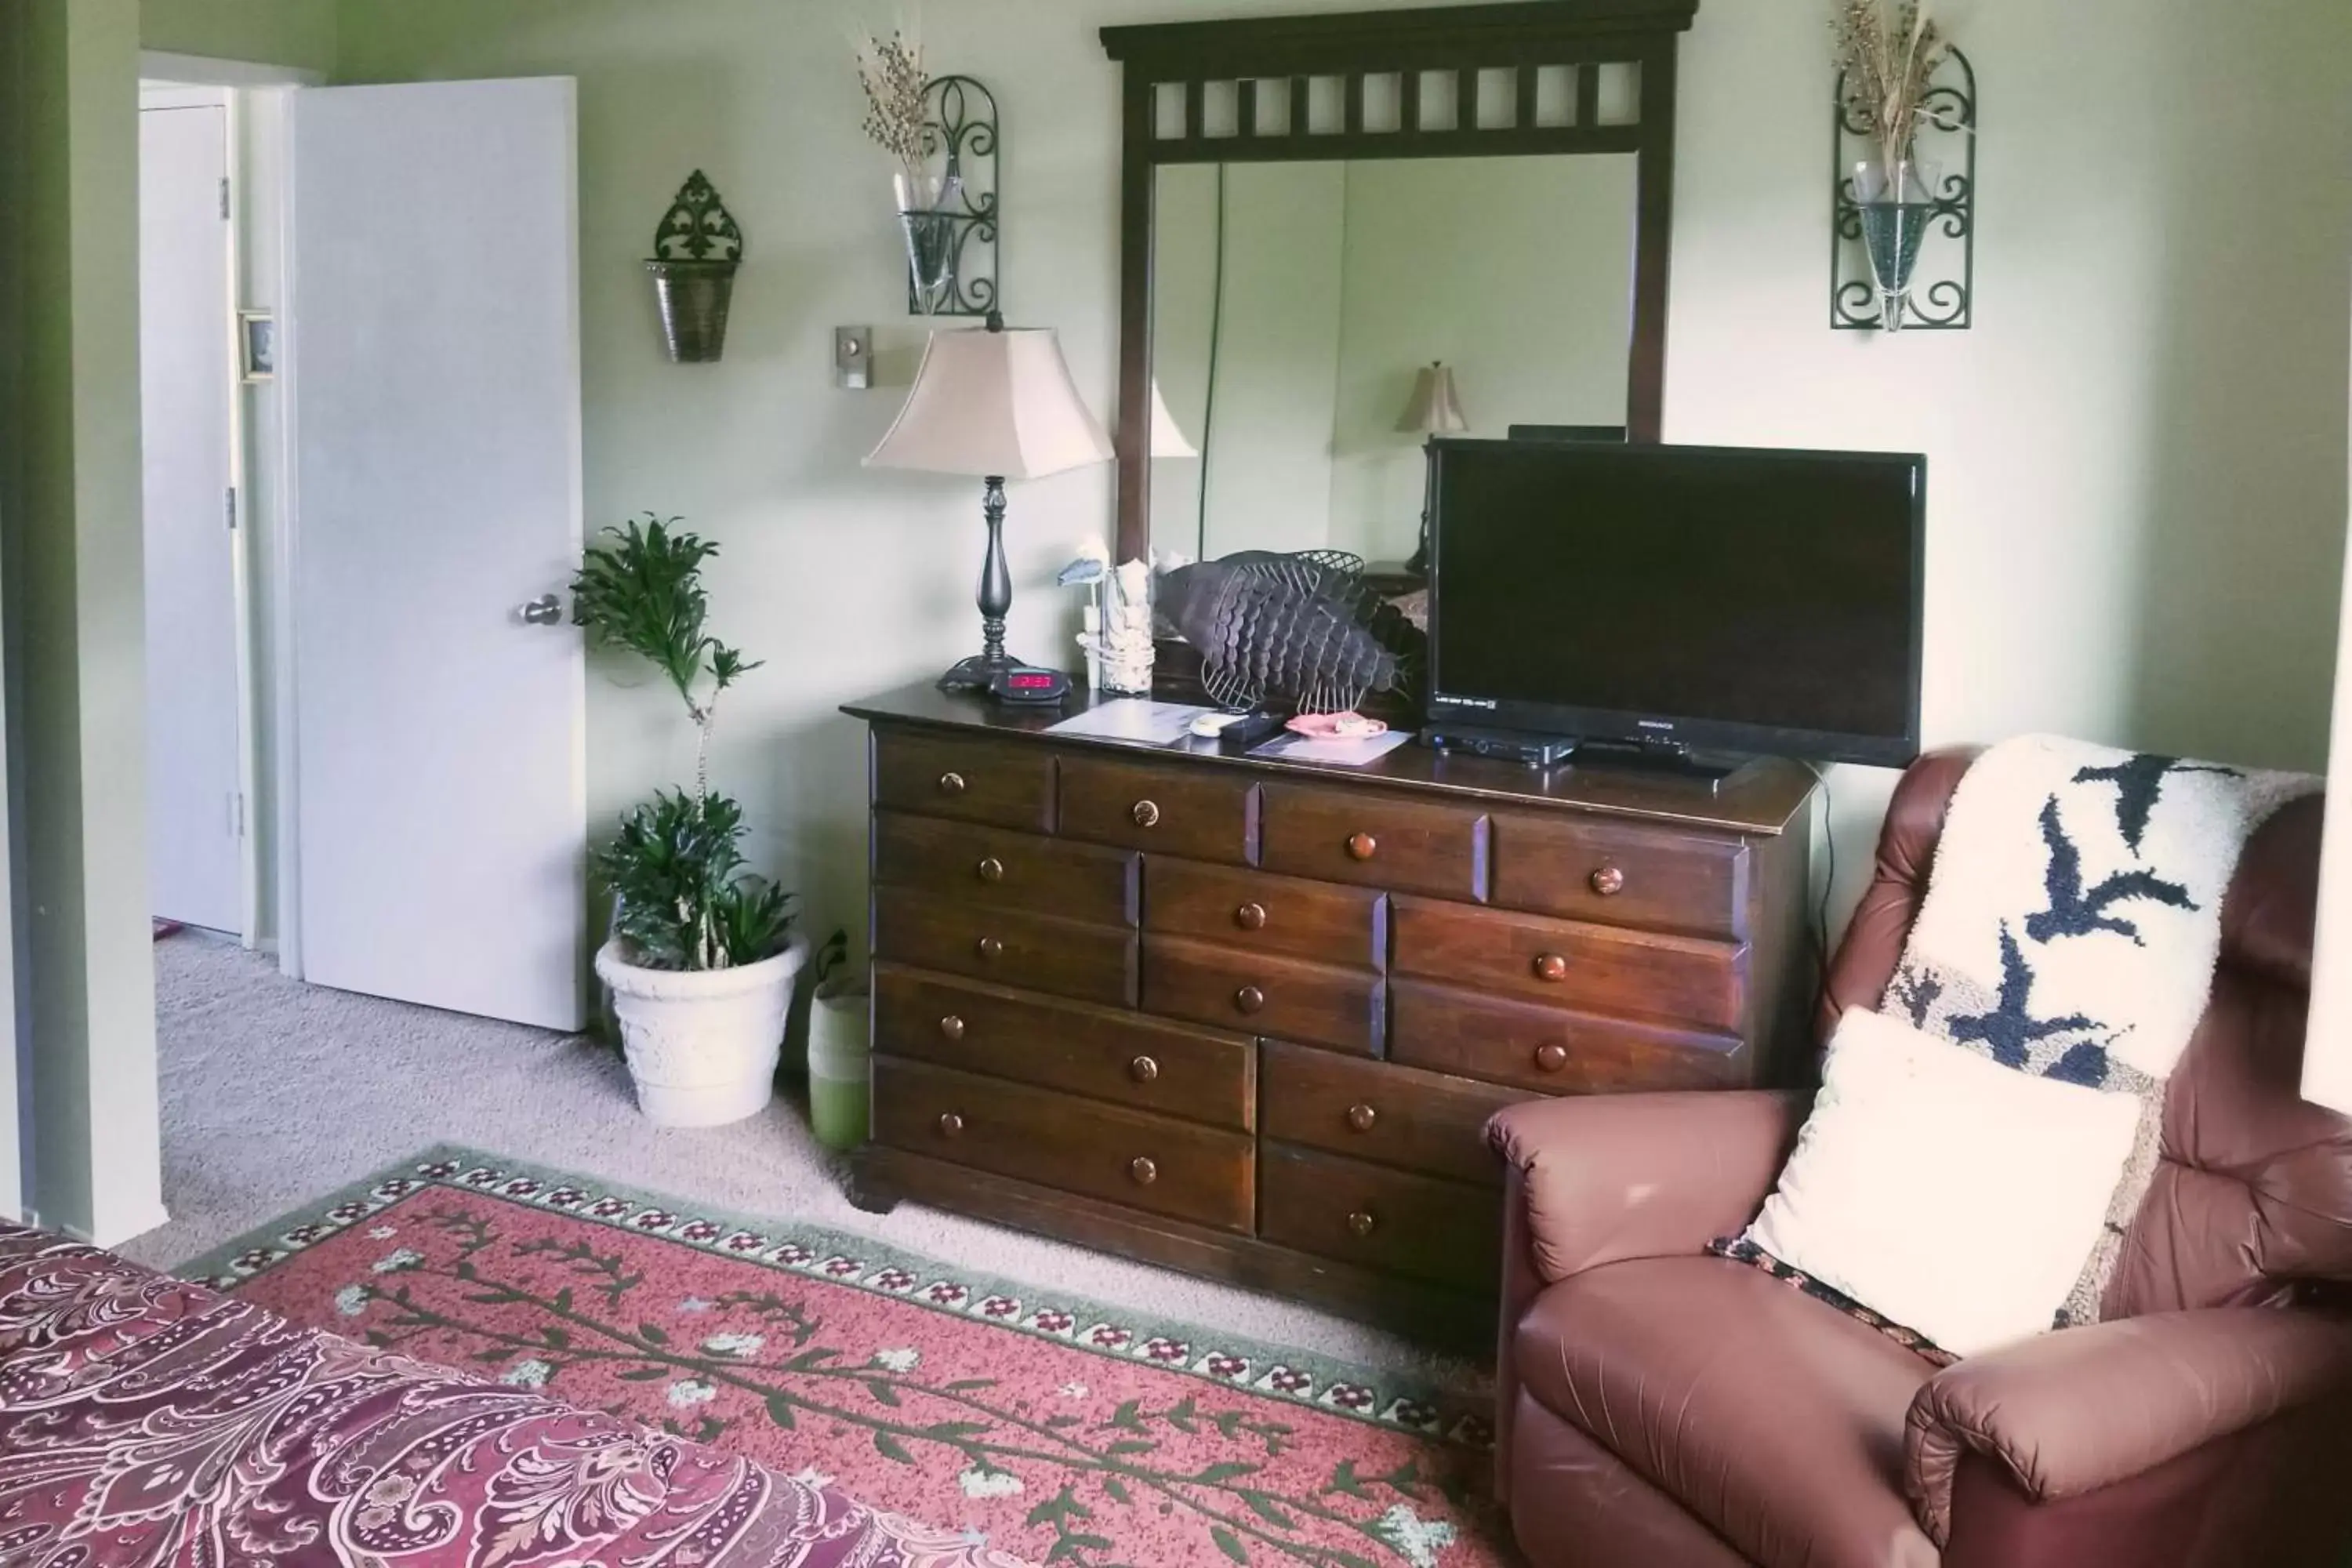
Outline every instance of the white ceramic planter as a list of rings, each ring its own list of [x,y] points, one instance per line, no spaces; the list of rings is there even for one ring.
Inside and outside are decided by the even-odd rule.
[[[611,989],[626,1058],[643,1113],[658,1126],[710,1127],[750,1117],[769,1104],[793,984],[809,953],[806,939],[795,937],[785,951],[758,963],[714,971],[675,971],[641,967],[626,962],[623,942],[609,941],[595,955],[595,972]]]

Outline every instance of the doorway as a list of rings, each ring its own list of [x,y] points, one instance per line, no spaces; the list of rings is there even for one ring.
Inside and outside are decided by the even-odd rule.
[[[161,931],[187,925],[242,939],[254,931],[248,826],[249,721],[236,473],[238,363],[231,178],[232,95],[227,89],[142,83],[140,120],[140,273],[148,826],[151,914]]]

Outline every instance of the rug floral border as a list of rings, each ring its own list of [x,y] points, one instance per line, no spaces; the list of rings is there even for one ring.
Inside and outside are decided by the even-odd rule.
[[[304,1249],[421,1192],[441,1187],[553,1210],[598,1225],[900,1300],[1116,1360],[1129,1360],[1478,1450],[1492,1446],[1492,1423],[1483,1401],[1463,1391],[1431,1388],[1385,1371],[1237,1336],[940,1262],[866,1237],[797,1221],[741,1215],[454,1144],[441,1143],[290,1212],[173,1269],[178,1275],[231,1292]]]

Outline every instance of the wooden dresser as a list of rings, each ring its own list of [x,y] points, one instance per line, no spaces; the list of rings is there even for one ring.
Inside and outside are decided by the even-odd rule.
[[[1804,920],[1812,774],[1794,763],[1761,762],[1714,791],[1676,778],[1613,770],[1533,770],[1406,745],[1365,769],[1291,763],[1047,736],[1065,712],[1008,710],[919,685],[845,710],[870,723],[873,1138],[857,1158],[857,1197],[870,1207],[907,1198],[1283,1294],[1412,1331],[1475,1342],[1490,1332],[1499,1260],[1499,1173],[1480,1133],[1492,1110],[1536,1094],[1748,1087],[1802,1076],[1812,973]]]

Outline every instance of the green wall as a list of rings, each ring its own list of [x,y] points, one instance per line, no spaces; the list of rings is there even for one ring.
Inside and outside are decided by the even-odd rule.
[[[1816,6],[1706,0],[1682,53],[1666,431],[1672,440],[1925,449],[1931,461],[1927,731],[1931,743],[2045,729],[2272,763],[2316,766],[2324,752],[2345,502],[2346,247],[2352,188],[2333,161],[2352,139],[2352,6],[2260,0],[2225,8],[2186,0],[1979,0],[1953,21],[1984,82],[1977,330],[1885,339],[1827,328],[1826,44]],[[581,79],[588,500],[597,521],[648,507],[686,514],[726,546],[712,581],[718,622],[770,660],[730,712],[715,765],[761,826],[758,858],[809,890],[822,921],[862,925],[864,752],[835,702],[942,668],[974,637],[968,596],[979,542],[972,486],[857,467],[895,411],[921,329],[904,315],[884,160],[858,136],[859,101],[834,6],[744,0],[344,0],[338,37],[341,74],[365,81],[557,71]],[[1058,326],[1082,391],[1108,416],[1116,364],[1118,80],[1095,29],[1182,14],[1171,0],[966,0],[923,15],[933,67],[981,76],[1005,105],[1006,310],[1014,321]],[[697,369],[661,363],[639,258],[671,189],[697,165],[716,179],[751,237],[726,363]],[[1108,473],[1092,469],[1014,489],[1015,651],[1063,661],[1072,614],[1050,576],[1108,518]],[[598,820],[687,766],[686,739],[656,692],[591,677],[591,798]],[[1847,768],[1836,775],[1842,881],[1862,871],[1891,775]],[[838,393],[825,372],[834,323],[877,326],[888,385]],[[1295,0],[1234,0],[1224,15],[1296,10]]]
[[[1153,372],[1172,417],[1196,441],[1208,429],[1206,552],[1331,546],[1384,561],[1413,553],[1423,504],[1423,437],[1395,430],[1422,367],[1439,359],[1454,367],[1475,434],[1500,437],[1510,423],[1623,423],[1634,194],[1633,159],[1610,155],[1252,163],[1214,164],[1173,164],[1157,171]],[[1174,458],[1154,463],[1155,545],[1197,555],[1202,460]],[[1213,335],[1216,397],[1207,397]]]
[[[807,0],[13,0],[0,10],[0,523],[20,942],[32,1027],[36,1204],[102,1237],[153,1218],[153,1068],[141,795],[133,113],[139,47],[305,65],[354,81],[559,72],[581,79],[587,487],[593,518],[683,512],[726,548],[711,584],[719,626],[770,662],[730,709],[714,764],[758,824],[755,858],[806,891],[817,921],[862,926],[864,750],[837,701],[939,669],[971,644],[976,486],[860,468],[910,375],[922,329],[906,317],[883,159],[863,142],[837,7]],[[1933,742],[2041,729],[2263,763],[2318,766],[2326,746],[2346,501],[2347,254],[2352,196],[2338,160],[2352,138],[2352,5],[2189,0],[1979,0],[1954,22],[1984,81],[1976,331],[1886,339],[1826,330],[1823,36],[1812,6],[1707,2],[1683,48],[1666,429],[1670,439],[1926,449],[1931,459],[1927,732]],[[1117,79],[1094,30],[1181,12],[1171,0],[964,0],[925,16],[933,64],[990,81],[1006,108],[1006,309],[1018,322],[1057,326],[1082,390],[1108,415],[1116,360]],[[726,362],[698,368],[662,361],[641,258],[671,191],[696,166],[717,180],[751,237]],[[1098,468],[1016,488],[1014,648],[1060,661],[1073,616],[1051,574],[1108,520],[1109,474]],[[620,668],[592,677],[591,791],[599,819],[690,767],[689,739],[651,684]],[[1864,867],[1887,775],[1837,772],[1842,879]],[[884,385],[837,393],[826,370],[835,323],[879,328]],[[1233,0],[1228,13],[1289,11],[1297,0]]]
[[[1155,264],[1155,372],[1173,418],[1207,457],[1161,461],[1155,478],[1155,505],[1170,503],[1155,530],[1155,545],[1190,554],[1219,555],[1240,548],[1307,549],[1329,543],[1333,442],[1342,340],[1347,165],[1327,163],[1243,164],[1224,171],[1223,241],[1224,273],[1221,305],[1215,302],[1219,232],[1219,171],[1211,165],[1173,165],[1158,172],[1161,237]],[[1196,490],[1182,494],[1184,479],[1208,487],[1204,552]]]
[[[1625,410],[1635,168],[1629,154],[1495,159],[1363,160],[1348,164],[1343,313],[1333,447],[1330,544],[1375,561],[1405,559],[1416,549],[1426,487],[1422,437],[1395,431],[1421,367],[1438,360],[1453,367],[1471,436],[1500,438],[1512,423],[1623,425]]]
[[[337,11],[334,0],[140,0],[140,42],[145,49],[297,68],[331,74],[336,59]]]
[[[5,107],[9,224],[0,233],[0,287],[16,331],[0,471],[0,575],[4,575],[19,952],[25,962],[19,1017],[28,1035],[29,1202],[47,1219],[109,1241],[160,1223],[153,1018],[143,821],[143,686],[137,341],[136,89],[139,16],[133,0],[20,0],[0,12],[16,82]]]
[[[0,368],[0,590],[5,615],[12,880],[28,1204],[47,1220],[104,1241],[121,1240],[161,1222],[154,1019],[143,804],[144,687],[137,323],[137,89],[142,48],[328,68],[337,14],[329,0],[12,0],[0,12],[0,336],[11,348]]]

